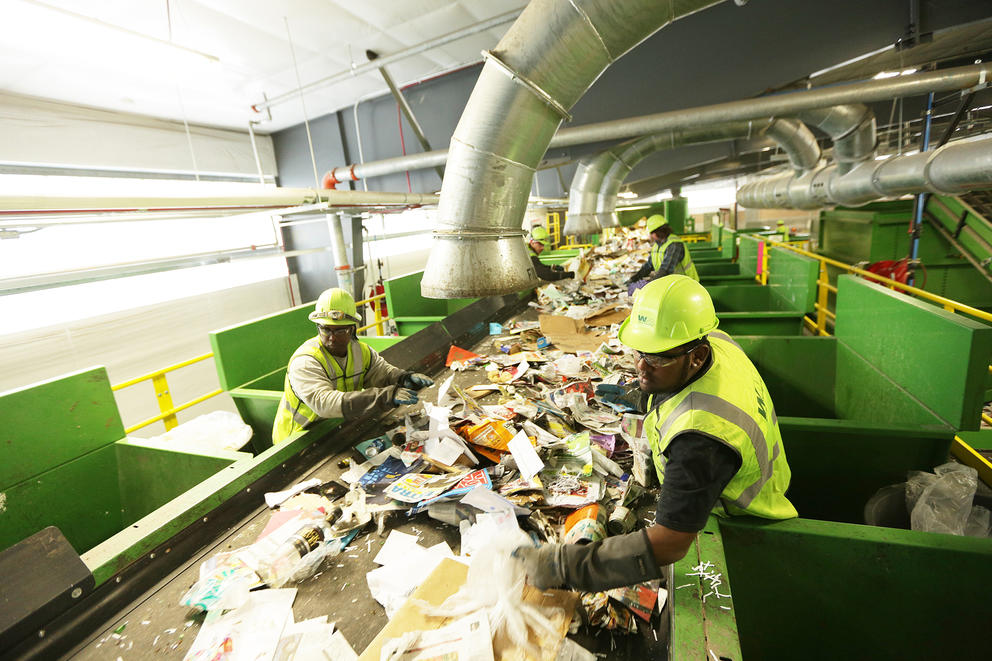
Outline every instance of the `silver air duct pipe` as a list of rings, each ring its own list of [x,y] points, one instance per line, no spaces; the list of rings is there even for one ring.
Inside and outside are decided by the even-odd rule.
[[[801,175],[788,174],[768,177],[741,187],[737,194],[737,203],[749,208],[788,208],[813,209],[833,205],[859,206],[878,199],[918,193],[957,194],[973,190],[992,188],[992,137],[951,143],[933,151],[904,156],[894,156],[882,161],[864,161],[844,175],[836,163]]]
[[[663,131],[681,128],[699,128],[719,123],[774,116],[798,116],[801,111],[845,104],[867,103],[934,92],[952,91],[985,86],[987,78],[992,78],[992,63],[862,82],[833,85],[826,87],[749,99],[590,124],[560,130],[550,142],[549,148],[562,148],[596,142],[625,140]],[[323,184],[326,189],[337,183],[381,176],[409,170],[426,169],[446,164],[448,153],[447,149],[336,167],[324,174]]]
[[[623,143],[601,153],[586,163],[580,165],[570,187],[568,217],[564,231],[566,235],[594,233],[600,228],[619,226],[616,210],[617,194],[622,183],[637,164],[649,155],[658,151],[677,148],[686,145],[754,137],[764,135],[771,137],[786,151],[793,167],[798,171],[811,169],[819,162],[820,152],[815,137],[803,123],[795,120],[766,118],[758,120],[736,122],[699,129],[670,131]]]
[[[832,107],[812,109],[799,112],[797,118],[820,129],[829,135],[833,143],[833,160],[837,163],[839,171],[843,174],[847,173],[860,162],[871,159],[874,155],[876,146],[876,122],[874,114],[868,107],[861,104],[849,104]]]
[[[535,286],[538,281],[526,251],[521,224],[536,168],[563,119],[569,118],[568,111],[611,63],[660,28],[682,16],[714,4],[715,0],[532,0],[493,51],[485,54],[486,62],[452,138],[432,246],[421,285],[422,295],[434,298],[454,298],[511,293]]]

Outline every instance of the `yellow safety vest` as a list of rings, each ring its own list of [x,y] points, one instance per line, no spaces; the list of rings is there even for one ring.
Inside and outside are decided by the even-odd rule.
[[[299,356],[312,356],[321,364],[334,389],[341,391],[356,391],[364,389],[364,378],[370,366],[371,360],[371,350],[367,345],[356,340],[350,341],[345,369],[342,375],[337,363],[327,352],[317,337],[309,340],[299,347],[290,359],[289,365]],[[273,444],[278,444],[286,440],[293,434],[308,427],[321,417],[296,395],[291,386],[287,367],[287,373],[284,384],[284,392],[277,410],[272,433]]]
[[[705,374],[654,408],[654,395],[648,401],[649,411],[644,423],[659,480],[664,481],[665,458],[663,453],[676,435],[689,431],[706,435],[734,449],[741,457],[742,465],[723,491],[713,513],[720,516],[750,515],[771,519],[786,519],[798,516],[797,511],[785,495],[791,477],[773,405],[766,387],[755,367],[736,343],[726,333],[715,331],[709,334],[713,362]]]
[[[652,267],[655,272],[661,267],[667,248],[674,243],[683,243],[672,233],[664,244],[659,245],[655,243],[652,248],[651,255]],[[693,263],[687,247],[684,246],[684,252],[682,260],[676,267],[674,273],[688,276],[699,282],[699,277],[696,269]]]

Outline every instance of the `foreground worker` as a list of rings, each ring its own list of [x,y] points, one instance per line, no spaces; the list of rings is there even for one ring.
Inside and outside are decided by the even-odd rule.
[[[662,568],[683,558],[711,513],[720,516],[748,515],[768,519],[796,518],[796,510],[785,495],[791,476],[770,395],[755,367],[728,334],[716,330],[718,323],[711,299],[702,285],[685,276],[671,275],[647,284],[636,296],[630,316],[620,326],[619,339],[637,352],[638,389],[625,393],[627,401],[643,406],[645,428],[661,487],[654,524],[647,529],[585,545],[554,544],[516,549],[514,555],[524,562],[531,583],[542,589],[563,585],[586,591],[599,591],[660,578]],[[599,385],[597,395],[604,397],[617,393],[619,386]]]
[[[673,232],[666,218],[658,213],[647,218],[647,228],[653,242],[649,258],[642,266],[627,282],[629,295],[649,282],[671,274],[683,274],[697,281],[699,277],[690,255],[684,244]]]
[[[550,247],[550,236],[546,228],[542,226],[536,226],[532,229],[528,244],[528,251],[533,266],[539,278],[546,281],[556,281],[572,277],[573,273],[565,271],[560,265],[546,265],[539,260],[539,256],[542,252]]]
[[[309,319],[317,324],[317,336],[306,341],[296,350],[289,361],[283,394],[277,411],[272,433],[273,443],[277,444],[322,418],[354,419],[377,414],[400,405],[418,402],[417,391],[434,383],[427,376],[402,370],[389,364],[367,345],[358,341],[356,328],[360,320],[353,297],[343,289],[331,288],[321,294]]]

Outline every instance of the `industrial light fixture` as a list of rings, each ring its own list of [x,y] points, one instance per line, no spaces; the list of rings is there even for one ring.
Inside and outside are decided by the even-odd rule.
[[[627,191],[622,191],[617,194],[618,198],[630,199],[634,199],[638,197],[638,195],[632,191],[626,190]]]
[[[877,80],[912,74],[917,72],[919,70],[916,68],[910,68],[899,71],[882,71],[873,76],[873,79]]]

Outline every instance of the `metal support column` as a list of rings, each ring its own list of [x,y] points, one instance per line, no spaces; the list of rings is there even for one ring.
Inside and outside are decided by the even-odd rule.
[[[338,286],[354,296],[354,287],[352,275],[353,271],[348,259],[342,226],[347,221],[348,215],[343,212],[337,215],[327,214],[327,221],[335,263],[335,272],[338,282]]]

